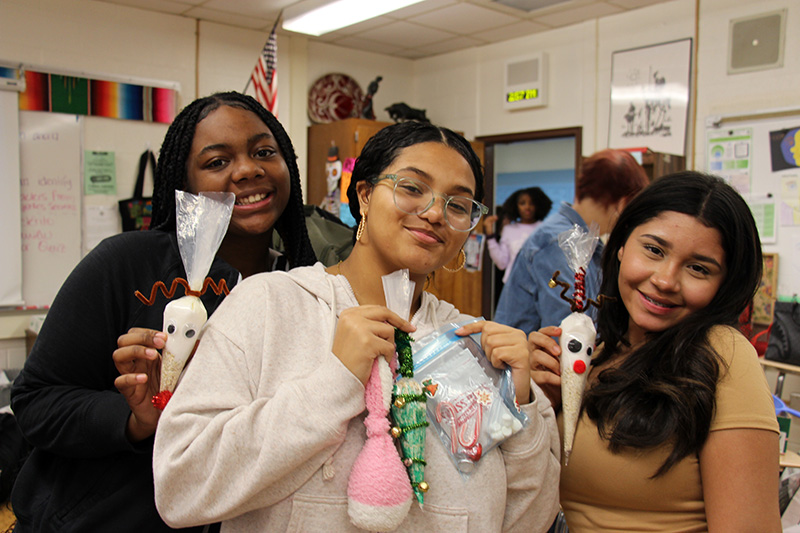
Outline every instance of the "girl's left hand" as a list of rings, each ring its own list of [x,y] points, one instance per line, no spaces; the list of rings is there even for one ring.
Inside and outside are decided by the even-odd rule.
[[[527,338],[523,331],[491,321],[481,321],[464,325],[454,332],[461,337],[476,333],[482,333],[481,340],[482,347],[488,359],[495,368],[503,368],[506,364],[510,367],[515,388],[517,403],[523,405],[531,402],[530,373],[531,368]]]

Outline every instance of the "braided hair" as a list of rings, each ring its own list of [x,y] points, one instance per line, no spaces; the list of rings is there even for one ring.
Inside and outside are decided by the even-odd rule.
[[[155,173],[151,229],[165,231],[175,231],[175,190],[184,190],[187,182],[187,161],[193,141],[197,124],[220,106],[236,107],[253,113],[260,118],[273,134],[290,175],[291,189],[289,202],[275,224],[275,228],[285,245],[285,252],[291,267],[315,264],[316,258],[309,239],[305,222],[301,187],[295,151],[288,135],[279,121],[252,97],[235,92],[222,92],[198,99],[185,107],[170,125],[162,144]]]

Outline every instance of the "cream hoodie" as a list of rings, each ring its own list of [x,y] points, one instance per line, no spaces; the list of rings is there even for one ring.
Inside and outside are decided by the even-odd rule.
[[[348,521],[346,488],[350,469],[365,440],[363,385],[330,350],[339,313],[358,304],[345,277],[327,274],[322,264],[253,276],[239,284],[210,318],[197,351],[160,420],[153,450],[156,503],[160,514],[173,528],[223,521],[222,532],[291,531],[359,531]],[[426,480],[430,485],[423,511],[415,504],[399,530],[441,532],[546,531],[558,511],[559,441],[552,408],[543,393],[535,389],[536,401],[521,407],[531,420],[524,429],[484,456],[469,480],[460,477],[432,425],[428,428],[426,451]],[[450,321],[465,318],[451,305],[423,292],[421,309],[411,319],[419,337]]]

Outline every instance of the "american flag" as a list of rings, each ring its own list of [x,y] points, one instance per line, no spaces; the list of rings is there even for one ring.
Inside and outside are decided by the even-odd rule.
[[[274,27],[261,52],[256,65],[251,75],[251,79],[255,92],[256,99],[267,109],[277,117],[278,97],[277,62],[277,39]]]

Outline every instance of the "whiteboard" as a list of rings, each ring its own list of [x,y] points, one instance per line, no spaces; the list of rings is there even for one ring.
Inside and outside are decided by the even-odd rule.
[[[82,120],[80,116],[45,112],[21,111],[19,128],[20,160],[21,236],[23,280],[22,294],[25,305],[29,307],[49,307],[63,282],[81,258],[81,182]]]
[[[0,163],[0,225],[0,233],[3,250],[0,261],[0,307],[10,307],[22,305],[22,268],[20,234],[20,170],[18,93],[14,91],[0,90]]]
[[[774,208],[774,235],[761,239],[764,253],[778,253],[778,297],[788,298],[800,293],[800,168],[790,166],[774,152],[775,144],[770,138],[785,137],[785,132],[800,127],[800,108],[776,115],[766,112],[761,119],[757,113],[743,117],[711,117],[707,120],[706,143],[707,171],[727,178],[741,192],[752,208],[770,205]],[[727,143],[723,142],[726,138],[733,140]]]

